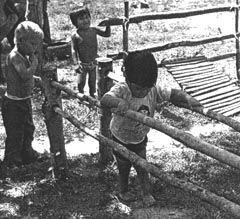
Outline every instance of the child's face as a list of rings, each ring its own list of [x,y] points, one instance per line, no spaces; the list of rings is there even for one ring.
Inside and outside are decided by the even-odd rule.
[[[34,39],[22,39],[18,44],[18,48],[23,55],[30,55],[36,52],[37,52],[38,48],[39,48],[39,44],[37,40],[33,38]]]
[[[146,87],[142,87],[137,84],[133,83],[129,83],[129,87],[131,91],[133,96],[139,98],[143,98],[148,94],[151,89],[151,88]]]
[[[88,29],[90,26],[91,19],[89,15],[88,14],[84,14],[84,15],[77,18],[77,25],[79,29]]]

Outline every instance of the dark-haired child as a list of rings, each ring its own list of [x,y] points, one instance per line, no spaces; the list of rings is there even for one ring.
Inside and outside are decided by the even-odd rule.
[[[180,90],[167,88],[164,89],[157,85],[156,84],[158,73],[158,69],[156,61],[154,57],[151,53],[143,52],[133,52],[128,55],[124,61],[125,75],[125,82],[121,82],[113,86],[110,91],[103,96],[101,100],[101,104],[106,107],[115,108],[120,112],[124,112],[130,109],[144,114],[153,118],[157,103],[161,103],[163,101],[169,101],[178,106],[182,107],[186,106],[193,107],[201,106],[199,102],[186,93]],[[140,123],[116,114],[113,115],[110,125],[110,130],[113,137],[113,140],[123,145],[128,149],[134,152],[146,160],[146,148],[148,140],[147,135],[150,129],[150,128]],[[132,195],[128,190],[128,179],[132,163],[121,155],[115,151],[113,152],[116,157],[119,172],[120,186],[120,198],[127,201],[131,199]],[[136,170],[141,185],[143,202],[146,206],[150,206],[154,204],[155,200],[151,194],[151,188],[147,171],[140,167],[135,165],[133,165]]]
[[[91,16],[88,8],[84,7],[80,9],[71,13],[70,12],[70,17],[72,24],[78,29],[72,34],[71,41],[71,45],[72,57],[74,62],[77,66],[78,79],[77,83],[78,89],[80,93],[84,93],[84,88],[86,81],[86,77],[88,73],[88,79],[89,91],[90,95],[94,97],[96,90],[96,62],[95,60],[98,56],[98,48],[97,35],[104,37],[110,37],[110,26],[106,24],[106,30],[104,31],[96,27],[91,27]]]
[[[24,21],[19,24],[15,30],[14,42],[15,46],[8,56],[6,66],[6,76],[7,90],[2,101],[2,114],[4,126],[6,131],[5,152],[4,163],[9,167],[21,166],[23,164],[28,164],[37,160],[39,157],[38,153],[32,148],[32,141],[35,127],[34,126],[32,116],[31,96],[34,83],[34,79],[41,80],[40,78],[34,75],[38,65],[38,60],[36,54],[42,43],[43,37],[43,33],[38,25],[30,21]]]

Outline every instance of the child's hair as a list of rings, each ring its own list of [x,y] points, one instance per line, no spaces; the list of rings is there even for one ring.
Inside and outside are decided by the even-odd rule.
[[[137,51],[138,52],[133,52],[128,54],[124,61],[124,66],[125,70],[126,78],[130,83],[135,83],[140,86],[145,87],[150,87],[154,86],[157,80],[158,70],[157,63],[152,53],[147,52]]]
[[[89,9],[86,7],[82,7],[82,8],[75,10],[74,11],[70,13],[70,19],[72,23],[76,28],[77,26],[77,18],[79,17],[83,17],[84,15],[88,15],[91,19],[91,15]]]
[[[19,42],[21,42],[21,39],[35,39],[36,41],[37,42],[43,40],[44,36],[43,32],[39,26],[39,25],[31,21],[23,21],[16,27],[15,32],[14,41],[16,45]]]

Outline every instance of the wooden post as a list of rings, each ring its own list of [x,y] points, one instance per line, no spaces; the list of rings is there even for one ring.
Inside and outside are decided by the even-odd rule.
[[[98,63],[97,70],[97,76],[98,80],[97,85],[98,97],[99,101],[103,95],[113,86],[113,82],[112,79],[108,78],[107,75],[109,71],[112,71],[112,60],[111,58],[107,58],[99,57],[101,58],[97,58],[97,65]],[[111,138],[110,129],[109,131],[109,126],[111,118],[111,112],[109,108],[101,108],[103,109],[99,109],[100,125],[100,133],[104,136],[110,138]],[[103,164],[109,163],[108,162],[113,160],[112,151],[111,147],[109,147],[101,143],[99,144],[100,160]]]
[[[44,73],[42,79],[43,79],[43,83],[46,99],[43,105],[43,110],[45,117],[45,121],[47,129],[49,139],[50,143],[50,150],[53,155],[54,159],[54,173],[57,178],[62,178],[66,176],[67,170],[67,161],[64,141],[63,130],[63,122],[62,117],[52,109],[57,106],[62,109],[62,102],[60,97],[61,91],[51,86],[51,80],[57,80],[57,68],[49,65],[44,67]]]
[[[124,15],[126,20],[125,21],[123,24],[123,51],[129,52],[128,51],[128,29],[129,25],[128,21],[129,17],[129,2],[128,0],[124,0]]]
[[[239,38],[236,34],[236,69],[238,81],[240,78],[240,69],[239,69],[240,67],[239,62],[240,62],[239,58],[240,59],[239,43]],[[235,33],[237,34],[239,30],[239,9],[237,6],[235,9]],[[236,5],[240,4],[239,3],[239,0],[236,0]]]
[[[43,25],[44,39],[47,44],[51,44],[52,40],[51,39],[50,29],[48,15],[47,8],[47,4],[48,0],[43,0]]]

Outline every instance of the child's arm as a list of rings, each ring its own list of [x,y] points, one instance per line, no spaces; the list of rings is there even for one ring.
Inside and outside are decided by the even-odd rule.
[[[202,107],[201,103],[197,100],[185,92],[177,89],[171,89],[171,91],[170,102],[171,102],[175,105],[179,107],[189,108],[192,109],[196,107]]]
[[[102,107],[116,108],[117,112],[123,113],[127,111],[129,109],[129,105],[128,102],[121,98],[118,98],[106,93],[101,99],[100,102]]]
[[[102,29],[96,28],[96,34],[101,36],[104,37],[110,37],[111,33],[111,30],[110,25],[108,21],[108,19],[107,19],[103,22],[105,22],[106,27],[105,31],[100,30]]]
[[[16,70],[19,74],[20,78],[23,80],[28,80],[33,77],[37,69],[38,63],[38,59],[36,55],[34,54],[33,54],[29,56],[29,60],[30,66],[27,68],[25,64],[15,56],[14,57],[10,57],[11,60],[12,58],[12,62]]]
[[[75,70],[77,73],[81,73],[83,69],[82,68],[81,62],[79,58],[79,55],[76,48],[77,45],[75,37],[77,37],[73,35],[71,39],[71,50],[72,60],[75,66]],[[82,40],[79,36],[79,40],[81,41]]]

